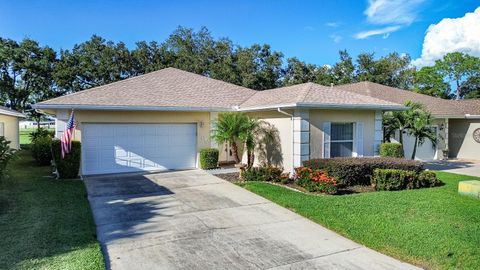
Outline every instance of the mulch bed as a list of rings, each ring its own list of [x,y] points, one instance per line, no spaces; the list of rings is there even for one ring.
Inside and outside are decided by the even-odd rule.
[[[239,174],[237,171],[236,173],[232,173],[216,174],[214,175],[216,176],[227,181],[232,182],[238,182],[239,180]]]

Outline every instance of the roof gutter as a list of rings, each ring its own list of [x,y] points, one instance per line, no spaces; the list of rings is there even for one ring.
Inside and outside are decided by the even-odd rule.
[[[480,115],[477,115],[465,114],[465,118],[468,119],[480,119]]]
[[[63,105],[55,104],[40,104],[34,104],[32,107],[36,109],[66,109],[89,110],[115,110],[126,111],[130,110],[143,111],[194,111],[217,112],[232,111],[232,108],[214,108],[202,107],[170,106],[140,106],[118,105],[91,105],[69,104],[61,104]]]
[[[289,104],[283,104],[264,106],[237,108],[238,111],[258,111],[274,109],[283,108],[294,108],[298,107],[302,108],[333,109],[355,109],[362,110],[360,109],[382,110],[388,110],[393,111],[391,110],[399,111],[408,109],[408,107],[401,105],[388,105],[366,104],[352,104],[330,103],[291,103]]]
[[[5,110],[0,110],[0,114],[4,115],[13,116],[21,118],[26,118],[26,115],[22,113],[18,112],[11,111]]]

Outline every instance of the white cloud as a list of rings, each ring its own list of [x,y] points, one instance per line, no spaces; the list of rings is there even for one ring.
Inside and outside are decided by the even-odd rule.
[[[398,25],[395,26],[390,26],[378,29],[376,29],[365,31],[360,32],[354,35],[355,38],[358,39],[365,39],[372,36],[379,35],[383,35],[383,38],[388,38],[389,34],[400,29],[402,27]]]
[[[335,28],[340,26],[341,23],[337,22],[327,22],[325,25],[329,27]]]
[[[342,36],[336,34],[332,34],[331,36],[330,34],[330,38],[335,42],[333,43],[338,43],[342,40]]]
[[[309,26],[305,26],[304,29],[306,31],[314,31],[317,29],[315,27],[308,25]]]
[[[369,4],[367,8],[364,13],[367,17],[368,22],[379,25],[394,24],[403,24],[407,25],[412,23],[417,17],[420,3],[421,4],[426,0],[369,0]]]
[[[480,6],[473,13],[466,13],[463,17],[451,19],[452,18],[444,18],[437,24],[430,25],[426,32],[423,44],[421,57],[413,61],[414,65],[419,66],[432,65],[437,60],[441,58],[447,53],[457,51],[480,57]]]

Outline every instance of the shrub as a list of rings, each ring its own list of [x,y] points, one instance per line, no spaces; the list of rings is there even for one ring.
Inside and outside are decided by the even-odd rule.
[[[51,137],[47,135],[48,136],[37,137],[31,146],[31,150],[32,154],[37,164],[41,166],[50,165],[51,163],[52,158],[52,154],[51,149],[52,139]]]
[[[299,167],[295,169],[295,175],[294,179],[296,184],[304,188],[310,192],[320,192],[329,194],[333,194],[337,192],[337,184],[335,178],[329,176],[325,171],[319,170],[313,170],[307,167]]]
[[[201,169],[212,169],[217,168],[218,164],[219,154],[219,150],[214,148],[206,148],[200,150],[200,165]]]
[[[54,131],[51,131],[41,127],[31,132],[29,136],[31,140],[32,143],[36,143],[34,142],[39,138],[48,137],[53,138],[54,136]]]
[[[52,150],[53,156],[57,170],[61,179],[66,179],[77,178],[79,173],[81,153],[81,143],[77,141],[72,141],[72,148],[69,154],[67,154],[62,160],[61,155],[61,147],[60,140],[52,140]]]
[[[402,144],[398,143],[382,143],[380,146],[380,156],[383,157],[387,157],[402,158],[404,157],[403,148]]]
[[[281,168],[276,167],[272,166],[262,166],[260,167],[253,167],[249,169],[244,171],[242,174],[242,180],[247,181],[260,181],[277,182],[281,182],[286,180],[282,179],[286,176],[283,173],[283,169]]]
[[[409,189],[413,188],[417,176],[417,172],[409,170],[391,169],[376,169],[372,178],[372,184],[376,190],[401,190],[409,188]]]
[[[0,136],[0,180],[2,179],[6,171],[6,167],[7,167],[9,161],[14,157],[16,150],[11,148],[10,145],[10,141],[7,141],[4,136]]]
[[[383,157],[379,158],[372,158],[366,157],[364,158],[340,158],[318,159],[310,160],[304,162],[304,166],[315,170],[319,169],[327,172],[327,174],[335,178],[340,186],[365,185],[369,185],[371,181],[371,178],[375,169],[394,169],[411,170],[417,172],[423,171],[423,165],[420,161],[407,160],[400,158]]]
[[[377,169],[374,171],[374,175],[372,179],[372,184],[376,190],[393,190],[414,189],[428,187],[433,187],[439,184],[440,182],[437,178],[435,173],[431,171],[425,171],[419,172],[405,170],[391,169]]]
[[[418,188],[425,187],[431,187],[438,186],[441,182],[437,177],[435,172],[431,171],[423,171],[418,174],[417,179],[418,185],[417,183]]]

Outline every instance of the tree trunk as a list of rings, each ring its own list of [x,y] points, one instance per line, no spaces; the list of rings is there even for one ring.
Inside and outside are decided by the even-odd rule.
[[[249,169],[253,166],[254,160],[254,151],[252,150],[247,150],[247,169]]]
[[[404,149],[403,138],[403,129],[399,129],[399,142],[401,145],[402,156],[405,157]]]
[[[456,100],[459,100],[460,98],[460,84],[458,78],[456,81],[457,88],[456,91]]]
[[[237,165],[238,164],[240,163],[240,160],[238,156],[238,148],[236,142],[231,142],[231,146],[232,154]]]
[[[417,147],[418,141],[418,137],[415,137],[414,147],[413,150],[411,158],[413,160],[415,159]]]

